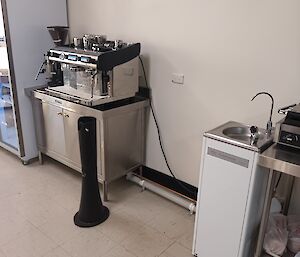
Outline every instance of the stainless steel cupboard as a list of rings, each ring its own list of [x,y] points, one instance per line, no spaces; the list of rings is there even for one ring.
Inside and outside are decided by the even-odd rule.
[[[38,148],[43,152],[48,153],[52,155],[56,158],[62,159],[65,164],[67,162],[69,166],[80,171],[81,166],[80,159],[79,144],[78,139],[77,122],[81,115],[75,112],[69,111],[59,106],[44,102],[42,102],[41,105],[44,124],[44,133],[43,139],[38,141]]]
[[[77,171],[81,172],[81,165],[77,124],[78,118],[82,116],[88,116],[95,117],[97,121],[97,170],[99,182],[103,184],[104,200],[107,200],[107,188],[109,183],[144,164],[145,158],[145,113],[149,104],[148,100],[140,98],[134,98],[122,100],[115,102],[94,107],[85,106],[57,98],[46,94],[41,90],[34,90],[32,100],[35,120],[38,149],[40,153],[40,157],[47,155]]]

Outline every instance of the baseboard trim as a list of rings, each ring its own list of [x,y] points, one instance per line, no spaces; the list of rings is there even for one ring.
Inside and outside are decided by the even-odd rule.
[[[174,178],[170,176],[156,170],[150,168],[146,166],[143,166],[141,175],[147,179],[161,185],[179,193],[183,195],[196,201],[197,200],[197,196],[198,188],[180,180],[179,181],[186,187],[191,191],[194,192],[193,194],[189,192],[183,188],[176,182]],[[136,170],[135,173],[140,174],[140,170]]]

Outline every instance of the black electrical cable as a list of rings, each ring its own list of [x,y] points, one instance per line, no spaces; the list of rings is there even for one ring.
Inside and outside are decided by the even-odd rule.
[[[153,106],[151,97],[149,94],[149,100],[151,112],[154,120],[157,131],[158,137],[159,142],[162,154],[167,167],[170,173],[180,187],[189,193],[194,196],[196,196],[196,192],[192,191],[184,185],[181,181],[177,179],[172,170],[170,166],[163,146],[161,134],[160,129],[158,122]],[[143,73],[144,78],[145,82],[147,88],[150,89],[147,78],[143,61],[140,55],[139,58],[142,67]]]

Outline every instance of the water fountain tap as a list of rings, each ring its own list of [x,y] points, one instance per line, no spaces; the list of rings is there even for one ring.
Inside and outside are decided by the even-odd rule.
[[[259,95],[260,95],[264,94],[269,96],[271,99],[272,103],[271,108],[270,115],[269,119],[267,123],[266,130],[267,134],[270,135],[272,130],[272,118],[274,103],[274,99],[272,95],[270,93],[266,92],[260,92],[256,94],[251,100],[252,101]]]

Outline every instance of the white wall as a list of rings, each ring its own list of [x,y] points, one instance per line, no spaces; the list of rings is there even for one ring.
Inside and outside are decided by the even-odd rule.
[[[71,0],[69,4],[71,32],[73,36],[81,36],[85,33],[103,33],[114,39],[120,39],[142,43],[142,54],[146,57],[150,84],[153,89],[154,106],[157,112],[166,151],[172,167],[179,178],[192,184],[197,185],[202,137],[203,132],[229,120],[233,120],[265,126],[269,113],[270,103],[268,98],[263,96],[250,103],[251,96],[262,90],[272,93],[276,101],[275,108],[300,101],[300,0],[294,0],[205,0],[151,0],[91,0],[87,1]],[[147,166],[168,173],[160,152],[155,128],[152,119],[148,128],[147,155]],[[174,72],[184,73],[185,77],[185,86],[172,86],[170,75]],[[275,115],[273,120],[279,120],[279,116]]]
[[[5,34],[4,29],[4,25],[2,17],[3,17],[2,12],[1,1],[0,3],[0,37],[3,37]]]

